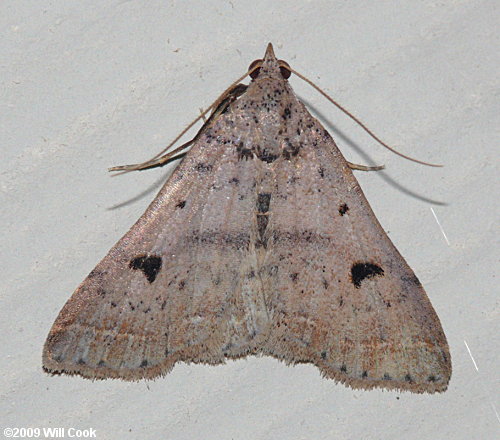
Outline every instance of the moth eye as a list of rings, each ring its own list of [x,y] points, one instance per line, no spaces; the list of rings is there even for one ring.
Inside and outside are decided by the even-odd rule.
[[[253,61],[250,65],[248,69],[249,72],[251,72],[250,75],[252,79],[256,79],[258,77],[260,70],[260,68],[255,69],[252,73],[251,71],[256,67],[262,65],[263,60],[262,59],[258,59],[258,60]]]
[[[291,75],[291,69],[288,63],[287,62],[282,60],[278,60],[279,65],[281,74],[284,79],[288,79]]]

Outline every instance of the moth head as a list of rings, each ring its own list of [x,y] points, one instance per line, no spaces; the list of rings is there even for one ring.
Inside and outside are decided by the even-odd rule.
[[[270,42],[267,47],[266,53],[263,59],[258,59],[252,62],[248,68],[248,72],[251,78],[255,79],[259,76],[261,69],[264,65],[269,65],[270,68],[277,65],[283,79],[288,79],[291,74],[291,70],[289,65],[286,61],[282,60],[277,60],[274,53],[273,47]]]

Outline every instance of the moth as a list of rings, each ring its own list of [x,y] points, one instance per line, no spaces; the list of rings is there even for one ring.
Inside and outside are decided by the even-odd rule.
[[[43,369],[50,374],[78,375],[91,379],[116,378],[126,380],[152,379],[169,373],[176,362],[217,364],[251,355],[270,355],[288,364],[311,363],[317,366],[323,376],[357,389],[379,388],[433,393],[445,391],[451,376],[451,360],[445,334],[421,283],[382,229],[351,170],[331,136],[296,97],[287,79],[292,71],[288,64],[276,58],[270,43],[264,57],[250,65],[252,80],[248,86],[239,84],[224,94],[193,141],[191,147],[144,214],[84,280],[64,306],[51,329],[43,349]],[[160,166],[162,159],[134,169]]]

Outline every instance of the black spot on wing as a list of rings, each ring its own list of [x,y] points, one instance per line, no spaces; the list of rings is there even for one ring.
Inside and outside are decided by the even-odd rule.
[[[178,208],[183,209],[185,207],[186,203],[186,201],[184,200],[180,201],[176,204],[177,209]]]
[[[131,260],[129,264],[129,267],[134,270],[141,270],[146,277],[149,283],[153,283],[157,275],[161,268],[162,262],[161,257],[153,255],[140,255]]]
[[[339,207],[338,211],[341,216],[344,216],[347,212],[349,209],[348,205],[344,203]]]
[[[262,239],[264,236],[265,231],[267,227],[269,219],[267,215],[259,214],[257,216],[257,225],[260,238]]]
[[[195,168],[198,172],[202,173],[209,172],[213,169],[212,165],[199,162],[201,163],[196,164]]]
[[[282,114],[282,118],[285,120],[290,119],[291,117],[291,111],[290,106],[286,106]]]
[[[242,141],[236,148],[238,156],[238,160],[243,160],[253,159],[253,153],[251,149],[245,147]]]
[[[270,204],[271,196],[271,194],[267,193],[259,193],[257,199],[257,210],[258,212],[263,214],[268,212]]]
[[[404,380],[405,378],[405,381],[409,383],[413,383],[414,381],[411,376],[410,374],[406,374]]]
[[[272,163],[279,157],[275,154],[271,153],[268,149],[264,148],[262,150],[259,146],[255,149],[256,155],[261,161],[268,163]]]
[[[282,153],[283,157],[287,160],[289,160],[293,157],[296,157],[299,153],[302,147],[302,143],[295,144],[291,142],[289,138],[284,139],[285,143],[285,147],[283,149]]]
[[[351,268],[351,278],[352,282],[356,288],[360,288],[362,281],[367,278],[372,278],[376,276],[384,276],[384,270],[379,266],[375,264],[368,262],[359,262],[354,264]]]

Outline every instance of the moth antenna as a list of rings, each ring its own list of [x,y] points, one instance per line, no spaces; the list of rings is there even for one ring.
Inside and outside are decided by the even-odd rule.
[[[296,75],[315,89],[320,93],[340,110],[349,117],[353,120],[363,129],[375,140],[384,147],[395,154],[408,160],[424,165],[434,167],[443,167],[443,165],[429,163],[411,157],[401,153],[384,142],[379,138],[363,123],[356,117],[332,98],[325,92],[310,80],[292,68],[291,67],[287,67],[290,71]]]
[[[213,109],[219,108],[219,106],[235,87],[237,87],[238,83],[256,70],[262,66],[258,65],[254,66],[227,87],[221,95],[197,117],[187,126],[161,151],[149,160],[138,164],[118,166],[112,167],[107,170],[110,172],[120,172],[114,176],[123,174],[131,171],[142,170],[163,165],[168,161],[172,160],[173,155],[176,154],[185,149],[196,139],[196,135],[191,141],[187,142],[168,154],[167,152],[177,141],[201,119],[205,119],[205,115]],[[209,117],[207,121],[211,121]],[[161,162],[163,160],[166,162]]]

